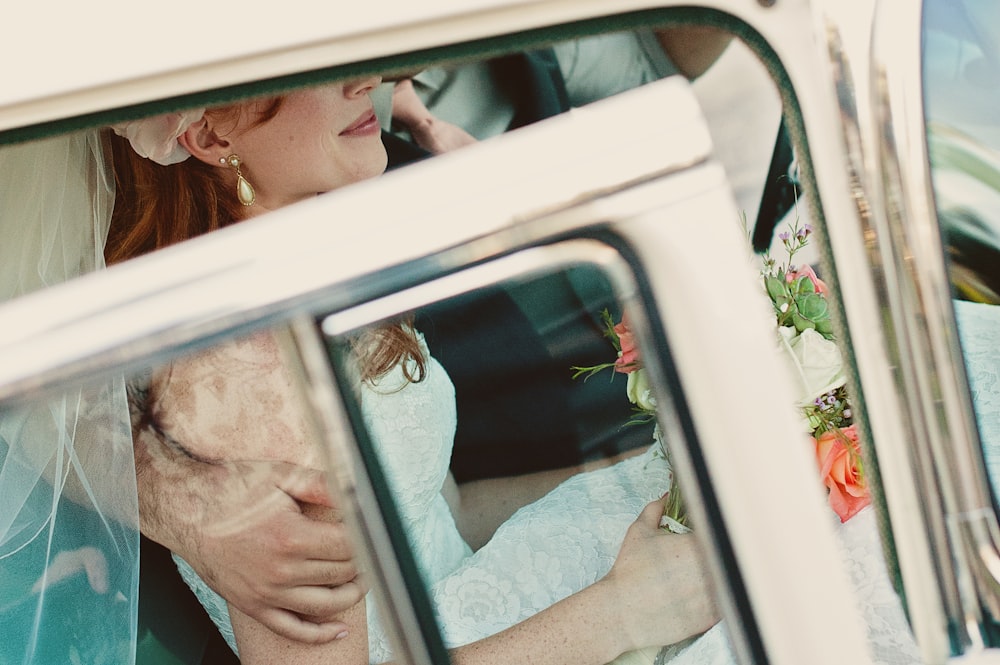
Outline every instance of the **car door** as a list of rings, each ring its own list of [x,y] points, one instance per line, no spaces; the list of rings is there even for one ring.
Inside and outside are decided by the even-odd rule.
[[[303,381],[302,396],[366,568],[372,571],[374,593],[394,652],[409,662],[444,662],[444,643],[392,495],[352,391],[343,342],[373,323],[447,310],[455,301],[501,287],[514,294],[554,281],[578,279],[611,296],[610,307],[629,314],[648,373],[657,411],[726,620],[711,636],[747,662],[820,662],[837,657],[823,646],[831,617],[838,617],[838,642],[864,662],[868,650],[806,437],[793,411],[794,394],[773,353],[773,326],[724,172],[713,159],[711,142],[690,89],[674,79],[383,177],[274,215],[274,220],[219,232],[177,248],[6,305],[0,381],[7,407],[100,377],[134,374],[264,329],[287,330],[293,351],[287,361]],[[189,78],[146,79],[161,95],[191,93],[186,102],[218,98],[223,92],[193,93],[195,80],[211,89],[239,69],[222,61]],[[775,31],[806,22],[807,5],[793,3],[788,11],[769,14],[762,7],[732,12],[779,45]],[[417,61],[377,61],[374,28],[347,63],[313,76],[323,81]],[[125,83],[92,109],[105,111],[102,121],[143,114],[140,108],[124,106],[146,100],[140,86]],[[833,126],[832,91],[816,84],[804,121],[809,139],[826,136],[819,128]],[[819,61],[807,36],[807,43],[776,52],[803,79]],[[276,88],[299,86],[308,65],[266,61],[282,68]],[[434,45],[414,27],[400,30],[398,49]],[[10,142],[62,128],[58,124],[21,127],[6,134]],[[832,194],[821,207],[828,221],[849,205]],[[460,35],[473,39],[486,29],[469,14]],[[666,14],[616,19],[630,25],[669,18]],[[816,161],[817,178],[844,184]],[[87,126],[87,118],[60,110],[67,122]],[[367,219],[365,224],[332,227],[330,220]],[[355,45],[347,34],[331,38],[332,45]],[[615,439],[621,422],[611,425],[605,437]],[[7,127],[23,122],[12,110]],[[513,23],[532,24],[529,11]],[[531,366],[515,370],[531,381]],[[566,22],[562,36],[580,29]]]

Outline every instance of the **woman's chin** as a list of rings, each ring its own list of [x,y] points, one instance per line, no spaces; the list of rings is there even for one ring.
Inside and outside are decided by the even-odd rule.
[[[373,160],[373,166],[375,170],[374,174],[370,177],[374,177],[380,175],[385,172],[388,164],[388,156],[384,146],[380,140],[378,145],[378,149]]]
[[[379,150],[375,151],[373,155],[362,164],[360,164],[356,172],[356,181],[361,181],[366,180],[380,176],[385,172],[388,161],[386,152],[379,143]]]

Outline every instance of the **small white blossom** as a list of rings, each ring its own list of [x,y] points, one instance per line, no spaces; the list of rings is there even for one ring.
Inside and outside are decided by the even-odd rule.
[[[647,374],[644,367],[628,374],[626,390],[628,399],[634,404],[642,409],[652,411],[656,409],[656,401],[653,395]]]

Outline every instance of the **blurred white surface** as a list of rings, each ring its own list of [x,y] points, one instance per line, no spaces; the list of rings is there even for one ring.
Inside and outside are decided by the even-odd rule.
[[[716,155],[723,167],[730,182],[738,209],[746,214],[748,224],[752,226],[757,214],[773,150],[781,112],[781,104],[777,89],[763,65],[743,43],[733,41],[715,64],[693,84],[695,94],[706,116]],[[817,260],[816,246],[810,246],[796,256],[796,263],[808,262],[813,263]],[[772,255],[780,261],[785,257],[779,240],[772,244]],[[803,202],[797,210],[800,223],[808,222],[808,215]],[[796,215],[794,210],[784,219],[784,226],[794,222]]]

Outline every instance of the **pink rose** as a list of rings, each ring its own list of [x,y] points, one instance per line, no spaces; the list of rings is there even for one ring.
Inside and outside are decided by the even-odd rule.
[[[801,277],[808,277],[813,285],[815,292],[824,295],[828,294],[828,288],[824,282],[818,278],[814,270],[808,265],[804,265],[798,269],[787,272],[785,277],[787,283],[791,283]]]
[[[623,315],[621,322],[614,326],[614,330],[618,337],[620,346],[620,353],[615,365],[615,371],[628,374],[633,372],[641,367],[639,352],[636,346],[634,338],[629,326],[627,315]]]
[[[855,425],[849,427],[823,433],[818,440],[814,439],[821,477],[829,490],[829,504],[840,518],[841,522],[845,522],[870,503],[871,499],[863,473],[860,467],[860,450]]]

